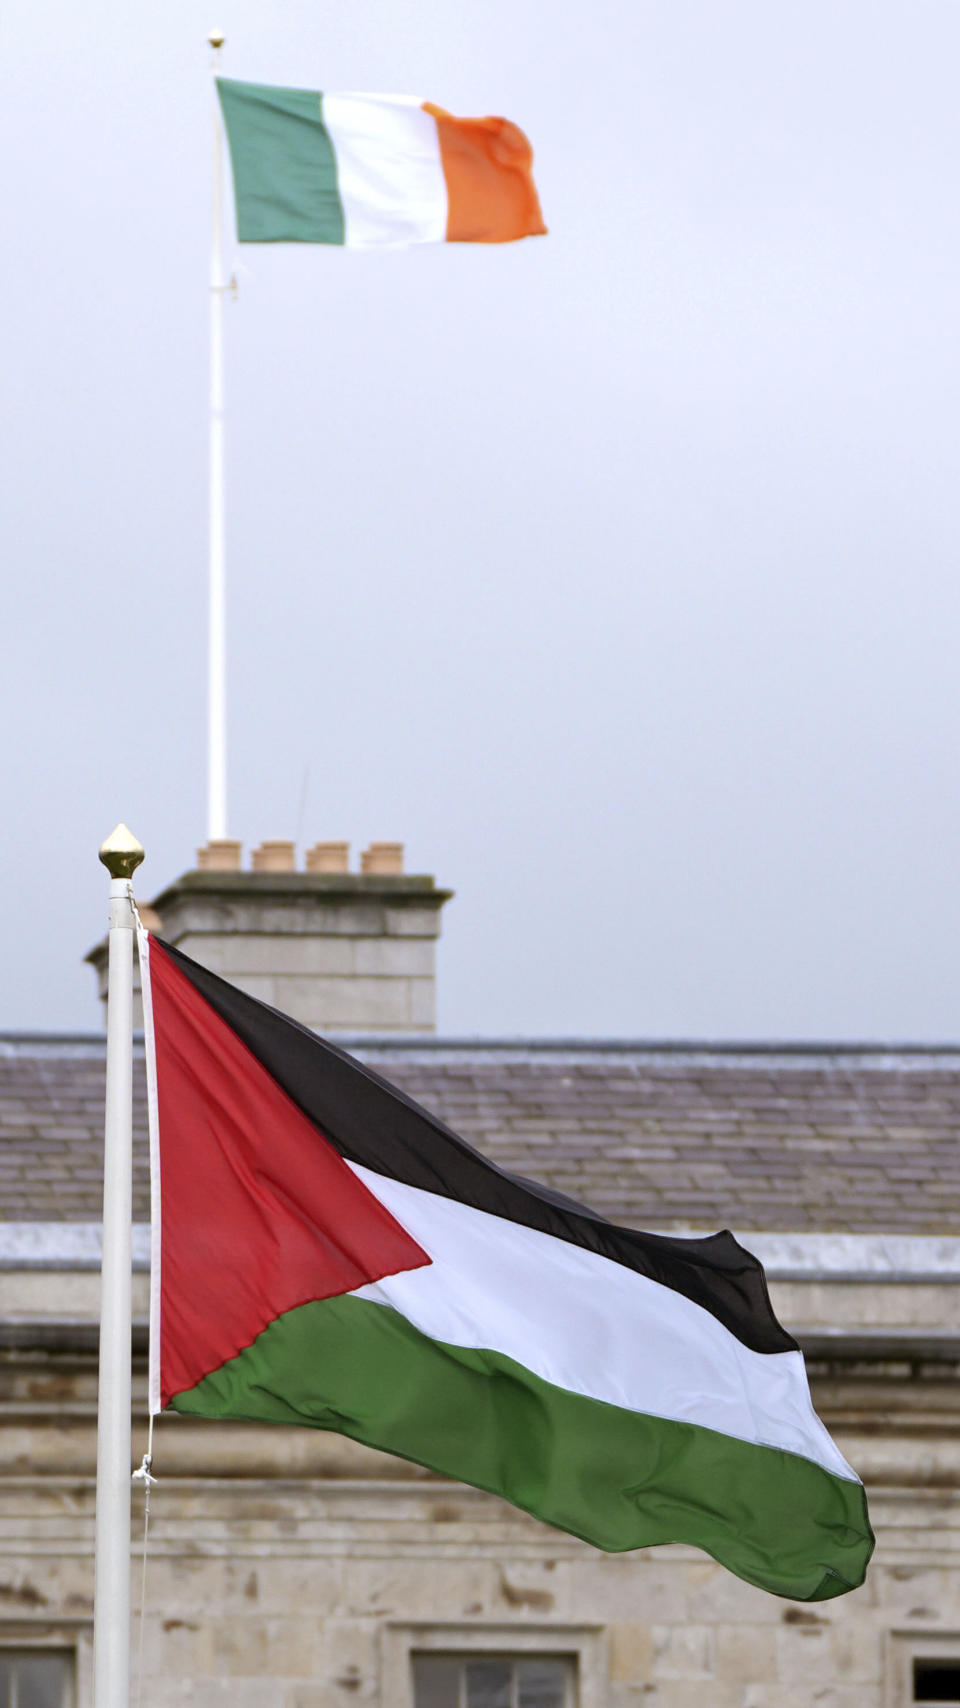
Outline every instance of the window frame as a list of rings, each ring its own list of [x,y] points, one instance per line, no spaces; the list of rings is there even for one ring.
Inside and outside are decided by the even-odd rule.
[[[89,1645],[82,1642],[82,1634],[75,1629],[65,1629],[59,1624],[55,1626],[3,1621],[0,1625],[0,1658],[33,1656],[47,1653],[62,1656],[68,1660],[68,1683],[67,1698],[63,1708],[89,1708],[92,1703],[92,1631]]]
[[[568,1663],[564,1668],[565,1678],[561,1708],[578,1708],[577,1702],[579,1681],[579,1657],[576,1651],[566,1650],[547,1653],[541,1650],[525,1652],[511,1651],[484,1651],[479,1656],[476,1650],[438,1651],[437,1653],[463,1671],[478,1659],[488,1659],[492,1662],[499,1662],[513,1670],[535,1654],[537,1659],[556,1660]],[[417,1708],[416,1689],[416,1660],[430,1657],[435,1652],[415,1647],[410,1651],[411,1671],[411,1708]],[[511,1701],[516,1699],[516,1681],[514,1676]]]
[[[526,1655],[571,1657],[576,1669],[576,1708],[609,1708],[608,1644],[605,1628],[599,1624],[552,1624],[420,1621],[402,1622],[387,1621],[380,1628],[380,1662],[381,1708],[413,1708],[413,1654],[437,1653],[469,1659],[491,1656],[522,1659]]]
[[[913,1660],[960,1663],[960,1630],[931,1630],[900,1628],[888,1633],[887,1693],[886,1698],[887,1708],[923,1708],[923,1704],[916,1701],[913,1694]],[[945,1701],[941,1708],[955,1708],[951,1701]],[[960,1695],[955,1702],[960,1707]]]

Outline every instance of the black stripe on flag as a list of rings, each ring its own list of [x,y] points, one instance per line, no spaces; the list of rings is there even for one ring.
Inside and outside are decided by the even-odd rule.
[[[441,1195],[583,1247],[677,1291],[710,1312],[748,1347],[765,1354],[796,1350],[797,1343],[776,1320],[761,1263],[726,1230],[705,1237],[685,1238],[624,1229],[550,1188],[502,1170],[408,1096],[361,1063],[299,1023],[241,991],[158,938],[184,975],[328,1141],[349,1161],[406,1184]]]

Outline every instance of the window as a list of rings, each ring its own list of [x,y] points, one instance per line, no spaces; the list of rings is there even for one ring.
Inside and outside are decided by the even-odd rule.
[[[415,1623],[384,1621],[380,1631],[380,1708],[515,1708],[610,1708],[608,1636],[603,1626],[511,1620],[497,1622],[419,1621]]]
[[[414,1708],[575,1708],[575,1663],[573,1657],[565,1655],[433,1654],[413,1654]]]
[[[913,1663],[913,1701],[918,1704],[935,1703],[960,1705],[960,1659],[953,1660],[945,1658],[914,1658]]]
[[[927,1631],[914,1627],[889,1630],[886,1641],[885,1687],[884,1708],[912,1708],[916,1705],[937,1704],[960,1708],[960,1629]]]
[[[0,1649],[0,1708],[72,1708],[74,1663],[72,1653],[53,1650],[26,1650]]]

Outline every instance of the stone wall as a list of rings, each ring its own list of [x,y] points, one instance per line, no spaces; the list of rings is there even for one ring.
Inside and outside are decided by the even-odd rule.
[[[485,1496],[322,1432],[162,1417],[157,1424],[145,1635],[144,1708],[351,1708],[410,1708],[410,1651],[430,1649],[554,1652],[577,1657],[580,1708],[899,1708],[911,1701],[909,1661],[913,1653],[960,1655],[960,1460],[956,1338],[958,1279],[898,1278],[883,1284],[795,1276],[773,1283],[777,1310],[803,1328],[817,1409],[867,1483],[879,1546],[865,1588],[839,1600],[803,1607],[747,1587],[691,1548],[673,1547],[608,1557]],[[94,1272],[6,1270],[0,1367],[0,1642],[76,1646],[79,1708],[89,1708],[96,1388]],[[144,1451],[145,1377],[141,1352],[136,1373],[134,1456]],[[138,1605],[143,1497],[134,1495],[132,1575]],[[143,1325],[146,1276],[137,1275],[136,1312]]]

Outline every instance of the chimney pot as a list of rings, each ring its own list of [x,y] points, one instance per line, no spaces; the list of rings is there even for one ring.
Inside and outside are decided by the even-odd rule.
[[[254,872],[290,872],[295,870],[295,842],[279,839],[269,839],[262,842],[252,853],[252,868]]]
[[[349,841],[322,841],[306,851],[305,864],[307,872],[330,873],[347,873],[349,869]]]
[[[205,846],[197,850],[197,869],[202,870],[223,872],[240,870],[241,864],[242,843],[236,839],[210,840]]]
[[[404,844],[397,842],[374,842],[361,854],[361,869],[364,874],[377,875],[402,875],[404,868]]]

